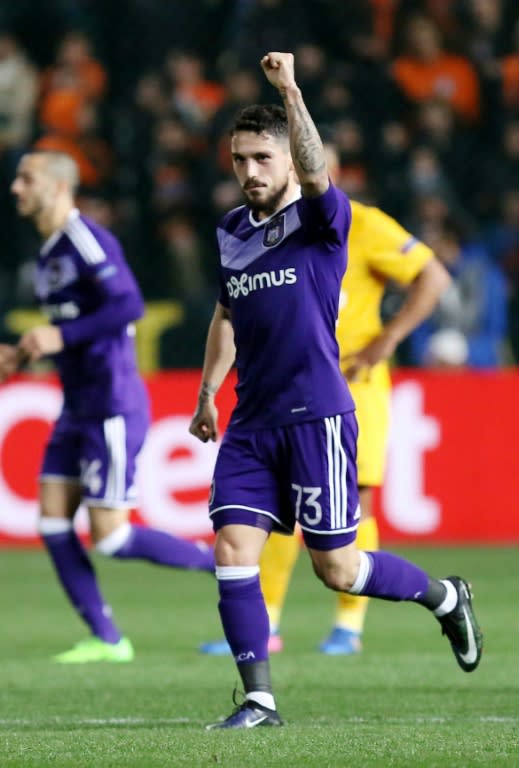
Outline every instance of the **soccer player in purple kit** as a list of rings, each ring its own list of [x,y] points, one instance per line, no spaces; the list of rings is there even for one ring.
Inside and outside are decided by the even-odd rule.
[[[448,638],[459,666],[468,672],[476,668],[481,658],[482,636],[473,612],[469,585],[459,576],[436,580],[415,565],[390,553],[358,551],[354,542],[360,513],[355,465],[357,430],[353,402],[340,370],[335,330],[341,281],[346,265],[346,245],[351,216],[349,199],[329,181],[322,143],[295,80],[293,54],[270,52],[260,62],[267,79],[279,92],[285,107],[255,105],[242,110],[231,129],[231,148],[234,170],[248,203],[224,216],[218,229],[222,287],[208,333],[199,401],[189,430],[203,441],[217,438],[217,413],[213,398],[235,359],[237,370],[237,403],[220,446],[212,486],[210,512],[216,534],[216,573],[220,595],[219,610],[225,635],[232,651],[245,691],[245,700],[228,718],[207,728],[245,728],[282,725],[272,690],[268,656],[269,622],[260,586],[258,561],[271,530],[291,533],[297,519],[317,576],[331,589],[396,601],[415,601],[433,612]]]
[[[79,213],[73,202],[78,180],[77,164],[66,154],[35,151],[22,156],[12,187],[19,214],[33,222],[44,241],[36,264],[35,293],[51,324],[40,325],[25,333],[16,345],[2,345],[0,352],[0,376],[4,378],[15,370],[21,360],[35,360],[48,355],[53,357],[62,383],[64,404],[45,451],[40,479],[40,515],[39,530],[63,588],[73,606],[92,632],[89,638],[53,658],[59,663],[129,662],[135,654],[130,639],[122,637],[99,590],[93,565],[74,529],[73,518],[81,501],[88,509],[92,542],[99,553],[121,559],[140,559],[175,568],[198,569],[214,573],[214,552],[155,529],[130,524],[129,511],[136,499],[134,480],[136,459],[149,426],[149,405],[146,390],[137,368],[134,347],[134,323],[145,311],[142,296],[115,236]]]

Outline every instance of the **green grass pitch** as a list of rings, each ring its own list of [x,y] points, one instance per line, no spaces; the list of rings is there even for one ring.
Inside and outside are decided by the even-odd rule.
[[[205,732],[203,725],[231,712],[231,693],[238,676],[230,659],[204,657],[195,650],[201,641],[220,637],[215,582],[205,574],[168,571],[142,563],[96,562],[104,590],[122,628],[133,640],[138,656],[133,664],[60,667],[49,662],[50,655],[65,649],[86,634],[57,588],[50,564],[43,552],[0,552],[0,768],[153,768],[221,766],[225,768],[346,767],[470,768],[474,766],[519,766],[519,632],[517,548],[416,549],[402,551],[436,576],[460,574],[472,581],[477,613],[485,634],[485,653],[479,670],[468,675],[459,670],[435,620],[420,606],[371,602],[362,654],[354,658],[324,657],[314,650],[330,626],[334,597],[313,577],[305,553],[300,558],[288,598],[283,622],[284,652],[271,660],[278,705],[287,727],[244,732]]]

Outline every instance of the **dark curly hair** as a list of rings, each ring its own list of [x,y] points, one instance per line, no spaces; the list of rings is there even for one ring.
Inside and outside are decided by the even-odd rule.
[[[286,113],[283,107],[273,104],[263,105],[255,104],[247,107],[241,110],[236,116],[230,130],[231,136],[238,132],[243,131],[252,132],[257,134],[266,133],[278,138],[288,138],[288,125]]]

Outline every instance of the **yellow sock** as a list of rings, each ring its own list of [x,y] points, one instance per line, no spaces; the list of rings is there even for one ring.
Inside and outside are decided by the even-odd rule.
[[[271,632],[278,631],[283,606],[289,583],[300,549],[300,540],[297,534],[290,536],[274,533],[269,538],[264,548],[260,562],[260,575],[261,585],[269,617]]]
[[[338,597],[336,611],[335,626],[336,626],[362,634],[369,597],[352,595],[345,593],[340,593]],[[359,522],[356,541],[358,549],[369,551],[376,551],[379,547],[378,524],[373,516]]]

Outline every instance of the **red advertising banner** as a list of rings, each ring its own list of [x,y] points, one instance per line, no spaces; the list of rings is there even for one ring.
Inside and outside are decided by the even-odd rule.
[[[519,543],[519,463],[514,449],[519,431],[519,372],[479,373],[444,373],[399,371],[395,373],[392,406],[392,423],[385,483],[376,500],[382,540],[387,543],[419,542],[441,544]],[[153,422],[139,463],[138,482],[140,498],[137,516],[145,523],[190,538],[210,538],[211,529],[207,514],[207,497],[217,450],[216,444],[202,444],[187,432],[196,399],[200,372],[178,371],[159,373],[147,379],[152,402]],[[0,546],[28,546],[37,542],[37,477],[45,442],[61,404],[61,394],[54,378],[22,377],[0,387]],[[223,429],[235,399],[230,379],[217,397]],[[79,510],[77,522],[80,531],[87,532],[85,510]]]
[[[396,372],[393,378],[392,421],[385,483],[380,494],[378,516],[382,541],[448,543],[519,543],[519,464],[515,448],[519,425],[519,371],[500,372]]]

